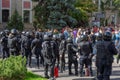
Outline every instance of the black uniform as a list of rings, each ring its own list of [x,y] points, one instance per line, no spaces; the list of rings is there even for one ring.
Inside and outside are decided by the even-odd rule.
[[[44,40],[45,40],[42,45],[42,50],[44,58],[44,62],[45,72],[45,77],[48,78],[49,78],[48,73],[48,68],[50,65],[50,76],[53,80],[54,78],[54,69],[56,58],[56,49],[54,41],[50,40],[48,36],[46,35],[44,35]]]
[[[66,46],[68,57],[68,63],[69,71],[69,75],[72,75],[73,74],[71,70],[72,64],[74,64],[75,70],[75,75],[78,75],[78,68],[77,55],[76,54],[78,50],[73,43],[72,39],[70,38],[68,38],[67,43],[67,48]]]
[[[17,56],[21,53],[18,52],[20,51],[19,48],[19,41],[17,37],[17,33],[16,29],[12,29],[11,31],[11,35],[9,35],[8,40],[8,45],[10,54],[13,55]]]
[[[103,37],[104,41],[98,41],[95,46],[94,49],[95,51],[93,52],[96,52],[96,65],[98,73],[97,77],[98,79],[99,80],[110,80],[110,77],[112,69],[113,55],[117,54],[117,51],[114,44],[111,40],[111,35],[113,35],[109,32],[105,32],[104,36]]]
[[[66,41],[64,35],[62,33],[61,38],[61,40],[59,48],[60,61],[60,72],[66,71],[65,70],[65,57],[66,45]]]
[[[39,32],[35,33],[35,38],[32,42],[31,45],[32,53],[35,54],[37,61],[37,67],[39,68],[40,61],[39,57],[40,59],[42,46],[42,41],[39,37],[39,33],[37,33]]]
[[[55,44],[56,50],[55,49],[56,53],[56,57],[57,67],[59,67],[59,63],[60,59],[59,56],[60,58],[59,53],[59,41],[57,35],[53,35],[53,40]]]
[[[23,46],[23,42],[26,38],[26,32],[23,31],[21,35],[21,54],[24,58],[25,54],[24,47]]]
[[[32,58],[31,48],[32,38],[31,40],[30,33],[28,32],[26,32],[26,38],[25,36],[22,42],[22,46],[21,44],[23,52],[23,53],[25,56],[27,60],[27,63],[29,60],[29,67],[31,67],[31,56]]]
[[[92,75],[92,69],[91,65],[92,53],[92,45],[88,40],[87,35],[83,35],[81,38],[81,42],[78,44],[80,56],[80,75],[82,78],[83,74],[83,68],[85,63],[85,68],[88,68],[90,72],[91,77]]]
[[[40,61],[40,65],[41,63],[44,67],[44,60],[43,55],[41,50]],[[43,32],[36,32],[39,33],[39,38],[41,41],[42,44],[44,40],[43,39],[43,34],[44,36]]]
[[[1,43],[2,56],[3,59],[9,57],[10,56],[9,52],[8,43],[8,36],[7,38],[5,32],[1,32],[2,37],[0,41]]]

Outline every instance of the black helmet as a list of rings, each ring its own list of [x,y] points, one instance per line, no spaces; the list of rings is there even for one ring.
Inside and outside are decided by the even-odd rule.
[[[3,31],[1,32],[0,33],[1,36],[5,36],[7,34]]]
[[[30,37],[30,32],[26,32],[25,35],[28,37]]]
[[[39,32],[36,32],[35,35],[36,38],[39,38]]]
[[[53,35],[53,40],[57,40],[57,35]]]
[[[65,38],[64,34],[60,33],[62,34],[59,34],[59,37],[62,41],[62,39],[66,39]]]
[[[49,40],[50,39],[48,35],[44,35],[44,40]]]
[[[6,30],[3,31],[7,34],[5,35],[9,35],[10,31],[6,29]]]
[[[88,41],[88,36],[86,35],[81,35],[80,37],[80,41]]]
[[[96,34],[96,40],[101,41],[99,40],[103,40],[103,36],[100,32],[97,36]]]
[[[68,38],[67,41],[68,43],[72,43],[73,42],[72,38]]]
[[[103,35],[103,39],[106,41],[111,41],[112,37],[112,33],[110,31],[106,31]]]
[[[13,35],[17,34],[17,30],[16,29],[12,29],[11,32]]]
[[[48,32],[48,36],[52,38],[53,34],[52,32]]]

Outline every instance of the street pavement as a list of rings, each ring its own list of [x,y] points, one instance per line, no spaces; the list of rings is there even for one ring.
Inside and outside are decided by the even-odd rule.
[[[94,63],[94,59],[93,61],[93,67],[92,67],[94,75],[93,77],[84,77],[76,76],[72,75],[74,76],[69,76],[68,73],[68,69],[67,65],[68,66],[66,62],[66,70],[62,73],[59,72],[59,77],[55,79],[58,80],[94,80],[94,79],[96,75],[96,68]],[[111,78],[111,80],[120,80],[120,65],[116,63],[116,59],[115,59],[113,64],[113,68]],[[36,64],[32,64],[32,68],[29,68],[28,66],[28,70],[31,71],[36,74],[44,77],[44,69],[42,65],[41,66],[39,70],[35,65]],[[74,64],[72,68],[73,74],[74,72]],[[34,62],[32,63],[35,63],[35,61],[34,57],[33,60]],[[67,59],[66,57],[66,61],[67,63]]]

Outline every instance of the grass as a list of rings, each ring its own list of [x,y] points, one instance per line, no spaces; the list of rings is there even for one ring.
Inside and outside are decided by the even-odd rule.
[[[48,80],[38,75],[34,74],[31,72],[27,72],[27,74],[25,80]]]

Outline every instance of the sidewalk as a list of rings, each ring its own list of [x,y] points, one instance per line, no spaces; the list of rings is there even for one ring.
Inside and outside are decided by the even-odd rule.
[[[96,70],[94,66],[94,63],[93,65],[93,69],[94,77],[87,77],[73,76],[69,76],[68,73],[68,69],[64,72],[63,73],[59,73],[59,77],[55,79],[58,80],[94,80],[95,74],[96,74]],[[113,65],[113,69],[111,77],[111,80],[120,80],[120,66],[114,62]],[[34,73],[39,75],[44,76],[44,71],[43,67],[40,67],[40,69],[34,68],[28,68],[28,70],[32,71]],[[73,68],[72,70],[74,70]],[[66,67],[67,69],[67,66]]]

